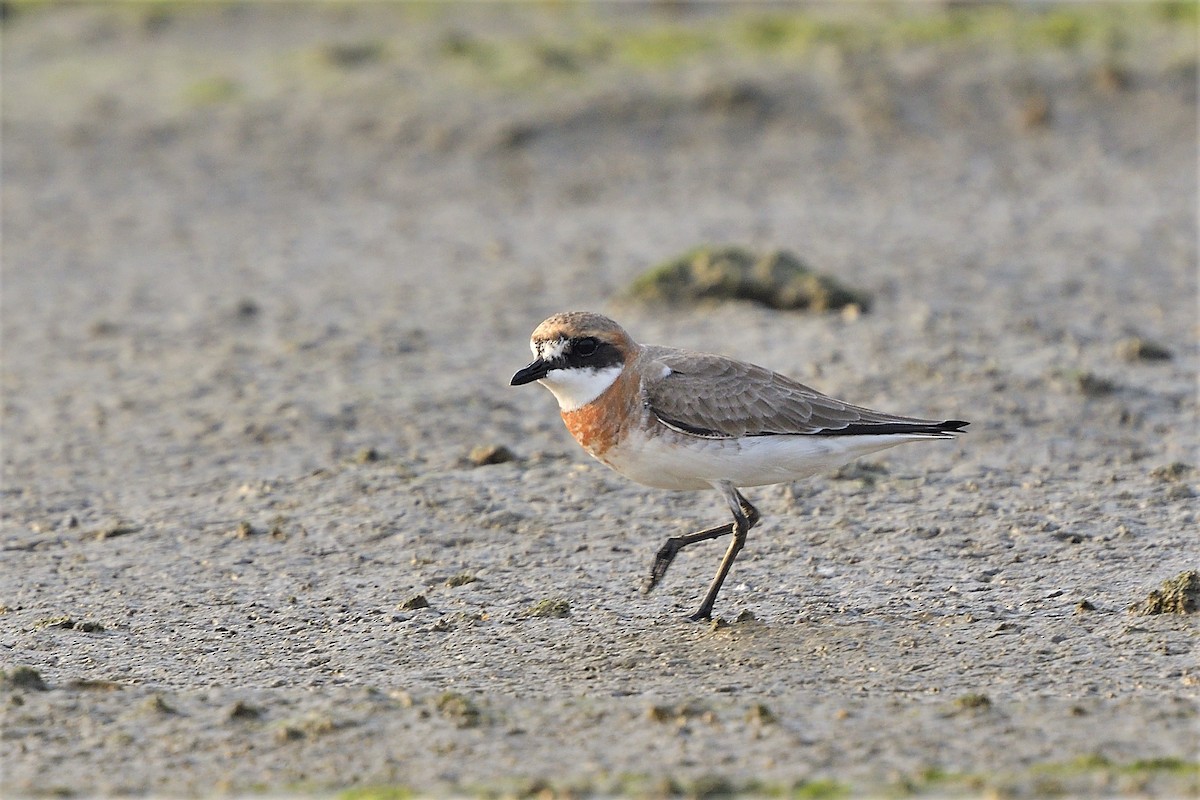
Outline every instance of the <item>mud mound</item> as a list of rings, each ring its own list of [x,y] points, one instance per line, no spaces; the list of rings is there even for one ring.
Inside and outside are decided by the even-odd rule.
[[[870,297],[864,292],[848,287],[832,277],[813,270],[797,256],[787,251],[777,251],[759,255],[737,246],[705,247],[692,250],[651,269],[635,280],[628,292],[629,297],[637,300],[682,305],[724,300],[748,300],[774,309],[816,311],[838,310],[853,306],[862,311],[869,309]]]
[[[1174,578],[1164,581],[1159,588],[1152,590],[1144,600],[1129,607],[1131,612],[1143,615],[1166,614],[1184,614],[1193,613],[1200,609],[1200,572],[1190,570],[1181,573]]]

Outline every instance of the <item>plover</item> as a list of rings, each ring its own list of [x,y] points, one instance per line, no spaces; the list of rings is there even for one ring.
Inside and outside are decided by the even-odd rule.
[[[685,535],[669,537],[656,556],[642,590],[649,593],[661,580],[678,552],[689,545],[729,534],[733,537],[718,570],[692,620],[709,619],[719,591],[750,530],[761,519],[758,510],[740,493],[742,488],[790,482],[835,467],[860,456],[911,441],[951,438],[969,423],[961,420],[934,421],[882,413],[837,400],[768,369],[719,355],[636,343],[613,319],[591,312],[568,312],[549,317],[534,330],[530,343],[535,359],[511,378],[511,386],[537,381],[553,392],[568,430],[589,454],[631,480],[653,487],[670,490],[717,489],[728,504],[734,521]]]

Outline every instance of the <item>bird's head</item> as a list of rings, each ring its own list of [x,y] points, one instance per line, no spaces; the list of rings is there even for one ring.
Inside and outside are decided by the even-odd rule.
[[[511,378],[511,385],[521,385],[536,381],[540,382],[554,394],[562,411],[572,411],[590,403],[602,394],[621,374],[636,345],[624,330],[609,318],[590,312],[568,312],[554,315],[541,323],[534,331],[529,342],[535,359]]]

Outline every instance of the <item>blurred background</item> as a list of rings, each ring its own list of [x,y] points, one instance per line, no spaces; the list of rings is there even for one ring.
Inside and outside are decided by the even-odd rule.
[[[31,664],[57,692],[29,693],[21,718],[30,746],[5,738],[8,791],[188,794],[212,789],[399,780],[456,794],[506,746],[508,774],[552,776],[566,762],[585,777],[633,771],[685,781],[719,769],[726,787],[794,786],[817,775],[861,787],[921,784],[924,766],[987,773],[972,786],[1043,788],[1035,765],[1090,757],[1059,789],[1107,793],[1149,787],[1183,795],[1187,771],[1114,771],[1130,759],[1194,759],[1194,725],[1173,704],[1198,682],[1187,618],[1126,621],[1126,606],[1195,563],[1197,418],[1197,3],[1005,3],[95,3],[3,2],[0,377],[3,387],[0,606],[0,664]],[[898,413],[973,421],[955,446],[916,448],[853,471],[753,495],[769,518],[739,561],[728,608],[752,607],[770,626],[720,635],[674,625],[713,565],[680,557],[669,587],[647,599],[633,593],[661,533],[712,524],[708,497],[652,494],[584,461],[542,390],[508,386],[539,320],[569,308],[609,312],[639,340],[722,352],[766,365],[848,400]],[[846,312],[781,310],[742,300],[659,305],[630,293],[645,271],[707,245],[786,253],[870,300]],[[471,739],[432,700],[448,687],[546,737],[540,750],[514,734]],[[647,724],[645,692],[685,705],[694,690],[731,726]],[[160,690],[186,714],[127,714],[131,697]],[[284,732],[278,742],[224,709],[244,700]],[[571,601],[564,619],[525,614],[543,599]],[[319,694],[375,686],[411,693],[406,703],[383,696]],[[62,616],[101,623],[108,634],[63,630]],[[745,723],[759,698],[780,724]],[[112,694],[70,687],[96,678],[121,684]],[[580,696],[613,703],[602,726]],[[305,709],[339,724],[289,722]]]
[[[539,319],[562,308],[608,308],[646,268],[700,245],[730,243],[760,250],[782,248],[877,299],[884,318],[927,326],[925,336],[1004,338],[1018,325],[1048,325],[1050,337],[1103,335],[1106,357],[1117,339],[1187,329],[1194,314],[1195,178],[1196,7],[1193,3],[650,4],[289,4],[156,2],[117,4],[4,4],[4,331],[9,381],[25,382],[9,410],[12,435],[31,429],[20,415],[51,413],[25,392],[61,376],[65,357],[87,371],[112,350],[125,350],[134,382],[236,384],[240,394],[282,378],[260,361],[330,345],[338,355],[286,388],[294,403],[337,385],[343,393],[404,394],[379,368],[398,364],[394,380],[427,379],[424,395],[496,386],[524,356],[522,342]],[[630,325],[643,340],[695,334],[697,317],[634,312]],[[142,385],[136,399],[96,398],[105,415],[156,402],[156,388]],[[798,353],[773,366],[813,379],[820,355]],[[779,316],[748,331],[783,324],[816,335],[827,323]],[[330,398],[312,413],[335,417],[352,398]],[[1074,307],[1095,330],[1081,334],[1061,315]],[[722,334],[710,326],[696,346],[718,346]],[[1061,368],[1047,349],[1031,371]],[[868,328],[859,347],[881,335]]]

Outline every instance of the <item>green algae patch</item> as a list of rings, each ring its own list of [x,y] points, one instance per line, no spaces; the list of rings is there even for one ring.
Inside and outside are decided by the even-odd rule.
[[[732,797],[775,798],[796,798],[800,800],[831,800],[851,795],[850,786],[831,780],[806,780],[790,784],[741,779],[717,771],[692,776],[667,774],[623,773],[571,778],[544,775],[515,778],[500,778],[483,784],[469,783],[453,787],[451,796],[490,798],[606,798],[610,797],[651,798],[692,798],[696,799]],[[362,798],[372,798],[372,794],[363,794]]]
[[[1111,54],[1148,43],[1173,48],[1192,61],[1197,3],[1050,4],[1036,10],[1002,4],[885,4],[865,13],[844,14],[837,6],[743,4],[744,8],[726,15],[661,15],[655,24],[631,26],[613,22],[607,15],[584,12],[557,15],[555,22],[531,33],[506,33],[502,26],[481,36],[453,23],[432,52],[458,77],[495,87],[534,90],[549,82],[576,82],[590,74],[633,75],[677,70],[707,62],[803,63],[819,52],[858,55],[915,48],[969,49],[1025,55],[1046,52],[1078,53],[1088,50]],[[350,45],[342,59],[326,59],[343,66],[373,63],[381,58],[372,41]]]
[[[870,297],[867,293],[848,287],[833,277],[813,270],[797,256],[787,251],[775,251],[759,255],[737,246],[705,247],[693,250],[650,269],[631,284],[626,296],[640,302],[685,305],[728,300],[743,300],[782,310],[824,311],[845,309],[852,306],[861,311],[869,310]]]
[[[366,786],[349,789],[337,795],[338,800],[410,800],[420,796],[410,788],[405,786]]]
[[[1172,757],[1154,758],[1123,763],[1111,760],[1097,752],[1067,760],[1035,763],[1015,772],[979,773],[959,773],[932,766],[902,777],[890,786],[889,796],[977,797],[1058,796],[1174,796],[1184,790],[1187,796],[1194,794],[1200,775],[1200,764]]]
[[[344,726],[336,721],[329,715],[318,713],[311,713],[306,715],[283,721],[276,725],[274,729],[274,738],[276,743],[280,744],[307,739],[314,739],[332,733]]]
[[[187,106],[195,108],[205,108],[225,104],[239,99],[243,94],[243,86],[237,81],[224,76],[213,76],[193,82],[183,89],[182,98]]]
[[[564,618],[570,616],[570,604],[568,600],[561,598],[547,598],[533,604],[522,612],[521,616],[525,618]]]
[[[969,693],[957,697],[954,701],[954,705],[957,709],[969,711],[976,711],[987,710],[992,707],[992,701],[987,695],[976,693]]]
[[[822,20],[800,11],[789,13],[754,14],[743,18],[731,31],[736,43],[749,52],[770,55],[797,55],[808,53],[815,44],[848,45],[855,41],[855,36],[862,36],[862,28],[835,20]]]
[[[17,666],[9,670],[0,672],[0,686],[11,689],[19,689],[37,691],[46,691],[48,687],[38,671],[32,667],[26,666]]]
[[[913,775],[903,775],[890,787],[894,796],[929,795],[941,797],[978,796],[988,785],[988,779],[982,776],[968,773],[951,772],[935,766],[928,766]]]
[[[1126,763],[1116,762],[1098,753],[1084,755],[1068,761],[1037,764],[1030,767],[1029,774],[1034,780],[1034,788],[1047,793],[1068,793],[1081,783],[1080,778],[1087,778],[1094,791],[1097,786],[1112,790],[1113,794],[1130,794],[1131,789],[1143,794],[1147,788],[1147,782],[1156,779],[1166,782],[1159,789],[1168,789],[1162,794],[1171,795],[1170,787],[1181,783],[1194,793],[1200,778],[1200,763],[1172,757],[1145,759]]]
[[[482,713],[478,706],[469,698],[457,692],[445,692],[434,701],[435,708],[442,717],[454,723],[457,728],[474,728],[479,726],[482,720]]]
[[[1145,599],[1130,606],[1128,611],[1141,615],[1172,614],[1183,614],[1194,613],[1200,609],[1200,572],[1189,570],[1163,582],[1158,588],[1151,591]]]
[[[680,26],[664,26],[659,28],[629,32],[613,37],[613,49],[620,58],[635,66],[644,67],[662,67],[671,66],[686,60],[714,50],[718,47],[719,39],[713,32]]]
[[[787,797],[795,798],[799,800],[835,800],[849,795],[852,791],[848,785],[834,780],[824,779],[815,779],[800,782],[792,786],[790,790],[783,793]]]

